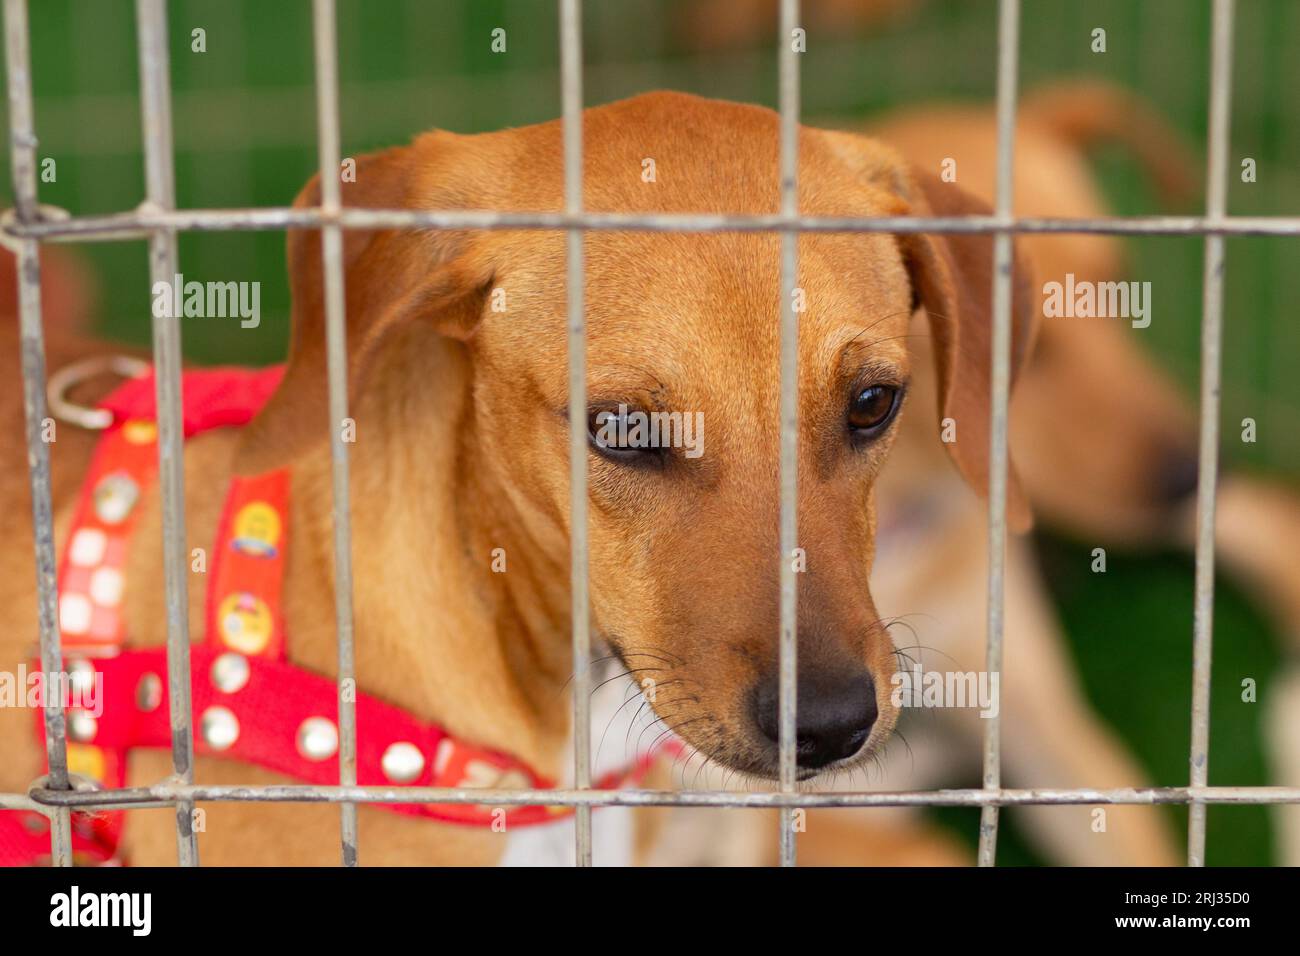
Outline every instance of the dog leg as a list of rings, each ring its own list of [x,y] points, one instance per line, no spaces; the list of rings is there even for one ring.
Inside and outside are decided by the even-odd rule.
[[[1268,692],[1265,716],[1265,736],[1269,749],[1275,784],[1285,786],[1300,787],[1300,662],[1295,662],[1275,678],[1272,689]],[[1279,864],[1290,866],[1300,866],[1300,804],[1285,804],[1274,807],[1273,821],[1276,832],[1276,850]]]
[[[1217,554],[1225,570],[1255,597],[1267,611],[1292,650],[1300,650],[1300,560],[1296,553],[1296,541],[1300,539],[1300,492],[1293,488],[1245,475],[1229,475],[1220,483],[1217,501],[1216,542]],[[1182,541],[1190,548],[1194,545],[1195,519],[1189,508],[1182,529]]]
[[[1075,677],[1066,642],[1026,547],[1009,548],[1006,599],[1006,646],[1002,685],[1003,725],[1017,727],[1017,733],[1003,735],[1004,774],[1019,786],[1074,788],[1112,788],[1145,785],[1144,774],[1114,734],[1092,712]],[[1126,806],[1016,807],[1014,816],[1053,857],[1073,865],[1176,865],[1179,861],[1161,808]]]

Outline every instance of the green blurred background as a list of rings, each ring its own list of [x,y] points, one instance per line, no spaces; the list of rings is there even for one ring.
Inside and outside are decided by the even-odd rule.
[[[554,0],[339,0],[339,35],[343,154],[396,144],[433,125],[469,132],[552,119],[559,113],[557,16]],[[188,208],[286,206],[316,168],[311,12],[308,0],[175,0],[169,4],[178,202]],[[1086,544],[1042,535],[1039,546],[1085,683],[1096,706],[1162,785],[1186,783],[1189,729],[1192,563],[1186,555],[1111,556],[1109,574],[1093,575]],[[143,195],[134,4],[128,0],[40,0],[31,4],[31,39],[39,154],[57,161],[57,181],[40,185],[40,200],[79,215],[129,210]],[[891,107],[938,98],[989,101],[995,83],[996,5],[992,0],[920,0],[857,30],[809,28],[808,52],[802,59],[803,115],[852,119]],[[1028,0],[1023,6],[1020,79],[1024,90],[1054,78],[1086,74],[1105,77],[1142,92],[1196,145],[1205,139],[1210,0]],[[1224,376],[1225,461],[1230,465],[1300,476],[1299,326],[1284,311],[1300,299],[1300,239],[1233,239],[1228,244]],[[657,87],[775,105],[777,66],[773,36],[708,51],[683,23],[690,0],[605,0],[585,4],[585,101],[596,104]],[[1237,4],[1229,203],[1234,214],[1300,214],[1300,1],[1242,0]],[[184,329],[186,355],[196,361],[263,363],[283,356],[288,307],[282,233],[182,234],[179,259],[186,279],[260,281],[262,326],[245,331],[231,320],[192,320]],[[1254,677],[1264,695],[1279,663],[1277,636],[1238,592],[1222,580],[1217,591],[1210,783],[1240,785],[1270,782],[1259,736],[1258,706],[1239,701],[1240,679]],[[1195,395],[1203,241],[1196,238],[1146,238],[1129,243],[1134,272],[1158,289],[1157,317],[1142,342]],[[101,278],[99,332],[137,345],[149,342],[149,289],[144,242],[79,244]],[[1209,863],[1266,863],[1272,861],[1269,815],[1256,807],[1213,807],[1209,814]],[[1160,211],[1124,152],[1101,150],[1095,164],[1118,214]],[[999,853],[1001,863],[1040,862],[1018,837],[1013,810]],[[977,817],[964,810],[934,813],[973,842]],[[1258,422],[1259,442],[1243,445],[1234,424],[1248,415]],[[1243,156],[1258,160],[1258,183],[1242,184],[1236,174]],[[1092,53],[1090,33],[1097,26],[1107,30],[1107,53]],[[491,32],[507,30],[506,53],[491,52]],[[192,52],[191,32],[206,31],[206,52]],[[1170,808],[1170,826],[1184,832],[1186,811]]]

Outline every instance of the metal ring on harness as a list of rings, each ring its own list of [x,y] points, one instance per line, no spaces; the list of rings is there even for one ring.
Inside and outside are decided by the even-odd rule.
[[[47,401],[51,415],[57,419],[88,430],[103,430],[113,423],[113,413],[107,409],[91,407],[74,403],[66,398],[67,393],[74,387],[89,378],[106,374],[113,374],[126,378],[139,378],[149,373],[151,366],[147,361],[124,355],[106,355],[88,358],[74,363],[58,370],[49,376],[47,384]]]

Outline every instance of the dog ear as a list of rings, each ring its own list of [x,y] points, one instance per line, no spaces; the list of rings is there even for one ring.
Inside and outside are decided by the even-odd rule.
[[[479,234],[449,231],[380,230],[372,231],[342,230],[348,396],[354,401],[376,347],[391,330],[413,321],[431,321],[445,335],[466,339],[476,325],[495,273]],[[322,259],[322,232],[318,229],[288,230],[287,259],[292,303],[289,354],[285,375],[275,394],[244,431],[236,454],[235,471],[253,475],[282,465],[308,445],[324,439],[337,423],[328,423],[328,402],[324,267]],[[391,209],[463,205],[465,201],[441,200],[428,183],[441,134],[428,134],[405,146],[357,157],[355,173],[340,184],[344,206]],[[319,174],[307,184],[295,201],[294,208],[316,207],[320,202]]]
[[[981,495],[987,495],[989,479],[991,380],[993,236],[985,234],[906,234],[899,237],[916,298],[925,309],[931,334],[938,382],[940,418],[955,423],[955,439],[945,445],[966,481]],[[989,214],[989,208],[954,185],[916,171],[904,172],[898,185],[913,214],[947,216]],[[1012,267],[1012,382],[1029,355],[1036,325],[1028,265],[1017,255]],[[1032,523],[1030,507],[1013,466],[1008,462],[1007,511],[1009,526],[1016,531],[1028,530]]]

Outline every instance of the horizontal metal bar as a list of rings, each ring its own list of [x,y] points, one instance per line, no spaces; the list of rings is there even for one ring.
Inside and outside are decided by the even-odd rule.
[[[1300,787],[1175,787],[1099,789],[964,789],[925,791],[807,793],[696,791],[556,789],[552,790],[415,787],[408,788],[289,785],[278,786],[186,785],[162,783],[151,787],[88,791],[73,791],[33,788],[28,795],[39,804],[77,808],[142,805],[181,801],[228,802],[412,804],[467,804],[513,806],[661,806],[743,808],[829,808],[906,806],[1123,805],[1187,804],[1193,802],[1228,804],[1267,804],[1300,803]]]
[[[49,816],[51,811],[50,807],[37,803],[28,796],[23,794],[5,793],[0,793],[0,811],[34,811]]]
[[[334,213],[318,208],[264,207],[260,208],[171,210],[146,209],[96,216],[47,218],[26,224],[5,217],[0,231],[12,237],[70,241],[108,241],[146,238],[151,230],[163,228],[181,231],[253,231],[319,227],[336,224],[348,229],[502,229],[679,232],[688,233],[789,231],[819,233],[869,232],[974,234],[999,232],[1185,236],[1189,235],[1300,236],[1300,217],[1245,217],[1163,216],[1096,218],[997,217],[992,215],[949,217],[804,217],[779,214],[753,215],[500,212],[485,210],[391,210],[346,208]]]

